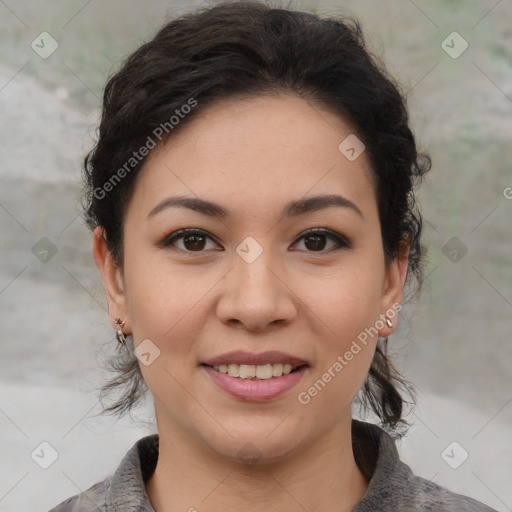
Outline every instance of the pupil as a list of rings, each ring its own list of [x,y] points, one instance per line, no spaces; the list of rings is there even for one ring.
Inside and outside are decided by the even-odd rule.
[[[187,241],[193,240],[192,244],[194,244],[196,249],[202,249],[204,245],[204,237],[200,235],[189,235],[184,239],[184,243],[188,250],[191,247],[188,247],[189,243]],[[201,240],[203,244],[201,247]],[[199,244],[199,247],[196,245]]]
[[[311,235],[306,238],[306,246],[309,248],[307,241],[308,239],[311,240],[311,239],[316,240],[315,245],[316,243],[316,249],[323,249],[325,246],[325,236],[323,235]],[[321,243],[319,244],[319,239],[322,239],[320,238],[324,238],[324,243]],[[318,243],[320,246],[321,247],[318,247]]]

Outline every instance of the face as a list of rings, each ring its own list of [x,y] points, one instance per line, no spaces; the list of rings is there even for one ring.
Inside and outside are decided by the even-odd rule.
[[[139,177],[125,217],[123,269],[114,267],[97,228],[95,235],[95,256],[105,281],[111,315],[126,320],[124,331],[133,334],[135,346],[144,354],[140,364],[143,376],[154,398],[160,436],[166,430],[187,442],[234,459],[247,442],[257,447],[260,456],[269,460],[297,453],[318,442],[351,416],[351,403],[364,382],[373,357],[378,334],[386,337],[392,330],[382,320],[401,299],[407,263],[407,254],[385,266],[375,187],[365,152],[351,162],[337,147],[354,130],[338,116],[291,94],[219,102],[210,106],[149,157]],[[252,355],[270,351],[283,352],[273,362],[299,359],[307,364],[287,376],[252,381],[223,374],[202,364],[234,351],[243,351]],[[215,203],[216,208],[196,209],[171,203],[177,197]],[[279,368],[265,366],[259,375]],[[310,200],[322,196],[332,196],[329,200]]]

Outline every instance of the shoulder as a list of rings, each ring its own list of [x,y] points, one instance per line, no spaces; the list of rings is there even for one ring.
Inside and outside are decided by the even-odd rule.
[[[495,510],[472,498],[451,491],[441,486],[414,474],[410,467],[401,460],[393,438],[387,433],[376,425],[354,421],[353,426],[354,455],[359,466],[369,481],[369,487],[353,512],[372,512],[376,510],[383,512],[496,512]]]
[[[413,474],[409,467],[402,463],[410,475],[409,481],[411,486],[403,486],[403,492],[404,502],[406,501],[413,505],[408,510],[417,510],[423,512],[496,512],[495,510],[473,498],[453,492],[439,485]]]
[[[106,503],[106,492],[109,486],[112,477],[108,478],[95,484],[85,491],[67,499],[49,511],[50,512],[103,512],[107,510]]]
[[[104,480],[95,484],[85,491],[67,499],[48,512],[102,512],[134,510],[154,512],[145,489],[145,481],[155,469],[158,457],[159,438],[157,434],[140,438],[128,451],[113,474]]]

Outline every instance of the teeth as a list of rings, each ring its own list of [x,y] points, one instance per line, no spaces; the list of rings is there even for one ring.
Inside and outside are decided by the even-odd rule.
[[[236,364],[213,366],[214,369],[220,372],[230,375],[231,377],[235,377],[243,379],[257,379],[266,380],[288,374],[292,371],[293,367],[291,364],[284,364],[278,363],[276,364],[254,365]]]
[[[253,365],[240,365],[239,368],[239,378],[245,379],[254,378],[256,375],[256,367]]]
[[[228,366],[228,374],[233,377],[239,377],[239,365],[231,364],[229,365]]]
[[[270,366],[272,366],[272,374],[274,377],[278,377],[282,375],[283,371],[283,365],[280,363],[278,363]]]
[[[273,377],[273,369],[271,364],[268,364],[264,365],[259,365],[254,367],[255,369],[255,376],[259,379],[269,379]]]

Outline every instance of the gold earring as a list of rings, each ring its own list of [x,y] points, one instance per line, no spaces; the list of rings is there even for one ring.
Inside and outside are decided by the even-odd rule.
[[[385,321],[388,327],[391,327],[393,325],[391,320],[386,314],[385,319]]]
[[[115,320],[115,324],[119,325],[120,327],[116,332],[116,337],[118,341],[122,346],[126,348],[126,335],[124,334],[122,330],[125,324],[125,321],[121,321],[121,319],[117,318]]]

